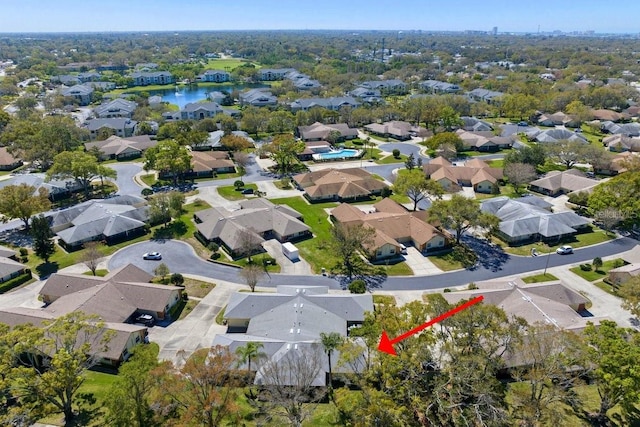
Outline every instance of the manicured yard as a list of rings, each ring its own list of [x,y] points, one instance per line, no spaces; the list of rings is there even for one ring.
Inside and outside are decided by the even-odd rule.
[[[394,163],[404,164],[404,163],[408,157],[409,156],[407,156],[403,154],[399,154],[401,155],[397,158],[392,155],[388,155],[376,161],[377,164],[396,164]]]
[[[157,175],[154,173],[149,174],[141,175],[140,177],[143,182],[144,183],[149,186],[153,186],[157,181]]]
[[[569,269],[574,273],[586,280],[592,282],[603,279],[606,277],[609,271],[617,266],[625,265],[629,263],[620,258],[613,260],[604,261],[603,265],[597,272],[592,266],[592,270],[588,271],[582,270],[579,266]]]
[[[435,266],[444,271],[450,271],[454,270],[463,269],[464,265],[459,261],[454,259],[452,252],[446,254],[436,255],[429,256],[428,258]]]
[[[242,190],[238,190],[233,186],[222,186],[217,188],[218,194],[228,200],[233,201],[242,200],[247,198],[254,197],[253,195],[246,195],[242,194]],[[250,183],[245,183],[243,189],[252,188],[255,192],[257,189],[257,185]]]
[[[522,278],[523,281],[528,284],[545,282],[550,281],[554,281],[559,280],[558,278],[550,273],[545,273],[547,274],[540,274],[528,276]]]
[[[338,204],[333,202],[309,204],[303,197],[291,197],[291,198],[269,199],[276,204],[284,204],[289,206],[302,214],[305,222],[312,230],[314,237],[309,239],[294,243],[300,249],[300,256],[310,264],[314,273],[319,274],[323,267],[329,270],[341,260],[330,250],[328,242],[331,240],[331,231],[332,225],[325,210],[336,207]],[[413,273],[405,262],[394,264],[377,264],[377,266],[382,266],[388,275],[412,275]]]
[[[484,161],[491,167],[496,168],[503,168],[504,166],[504,159],[496,159],[492,160],[488,160]]]
[[[603,230],[594,227],[593,232],[578,234],[571,239],[564,240],[555,244],[550,245],[540,242],[519,246],[508,246],[502,241],[496,238],[492,238],[493,242],[503,247],[505,252],[516,255],[526,256],[530,256],[532,248],[536,248],[539,253],[543,255],[549,253],[555,253],[555,250],[560,246],[570,244],[574,249],[605,242],[613,239],[615,237],[607,233]]]

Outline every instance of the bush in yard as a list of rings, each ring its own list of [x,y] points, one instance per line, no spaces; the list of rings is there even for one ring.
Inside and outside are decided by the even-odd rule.
[[[391,188],[387,187],[386,187],[381,190],[381,195],[383,198],[391,196],[392,192]]]
[[[400,156],[400,150],[398,149],[393,149],[392,154],[394,158],[399,158]]]
[[[239,191],[239,190],[243,188],[245,184],[242,180],[236,180],[233,185],[234,185],[235,189]]]
[[[625,265],[625,262],[621,259],[615,259],[613,263],[613,267],[616,268],[621,267]]]
[[[184,282],[184,277],[179,273],[173,273],[170,277],[170,283],[171,283],[176,286],[183,286]]]
[[[149,188],[144,188],[143,190],[142,188],[141,195],[145,197],[146,197],[150,196],[154,194],[153,190]]]
[[[366,291],[366,284],[364,280],[358,279],[353,281],[349,284],[348,289],[351,293],[356,294],[364,294]]]
[[[215,260],[219,259],[221,255],[220,253],[216,251],[211,254],[210,259]]]
[[[21,247],[19,250],[19,253],[21,257],[29,256],[28,255],[28,249],[26,248]]]
[[[592,269],[592,268],[591,264],[580,264],[580,269],[583,271],[591,271]]]
[[[217,252],[219,249],[219,245],[216,243],[214,242],[212,242],[207,245],[207,248],[213,252]]]

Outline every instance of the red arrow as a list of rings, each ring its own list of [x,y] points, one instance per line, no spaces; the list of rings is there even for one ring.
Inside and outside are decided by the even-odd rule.
[[[417,327],[412,329],[392,340],[390,340],[385,331],[383,331],[378,348],[378,350],[392,355],[397,356],[393,345],[437,323],[442,321],[451,316],[473,305],[482,301],[484,297],[481,295],[467,302],[444,313]]]

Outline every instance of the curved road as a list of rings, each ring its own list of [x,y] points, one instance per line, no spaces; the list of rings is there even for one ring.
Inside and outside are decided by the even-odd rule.
[[[429,276],[391,277],[374,287],[375,289],[390,290],[425,290],[464,285],[472,282],[522,274],[528,274],[532,271],[553,267],[590,261],[597,257],[603,257],[613,255],[630,250],[639,243],[635,240],[624,237],[605,243],[575,250],[574,254],[561,256],[553,253],[536,257],[503,256],[498,264],[491,261],[500,258],[501,250],[494,255],[486,254],[482,263],[474,270],[461,270]],[[208,262],[197,256],[191,246],[183,242],[170,240],[153,240],[126,247],[114,254],[107,265],[110,270],[132,263],[151,273],[159,265],[159,261],[146,261],[141,258],[144,252],[157,251],[163,254],[163,262],[174,272],[198,275],[238,283],[244,283],[236,268]],[[324,285],[336,289],[343,288],[338,281],[318,275],[302,276],[272,274],[259,282],[259,286],[294,285]]]

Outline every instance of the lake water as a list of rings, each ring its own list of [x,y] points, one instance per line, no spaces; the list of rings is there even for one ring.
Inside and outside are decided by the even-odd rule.
[[[156,95],[162,96],[162,101],[177,105],[182,109],[186,104],[196,102],[202,101],[207,99],[207,94],[211,92],[218,91],[230,93],[236,89],[241,91],[245,89],[253,88],[268,87],[264,85],[251,85],[230,84],[226,85],[206,86],[199,86],[195,85],[189,86],[179,86],[169,89],[147,91],[151,96]]]

